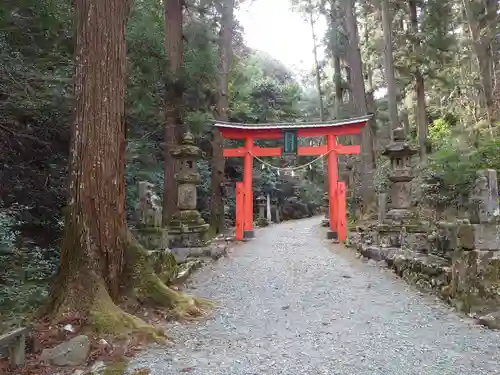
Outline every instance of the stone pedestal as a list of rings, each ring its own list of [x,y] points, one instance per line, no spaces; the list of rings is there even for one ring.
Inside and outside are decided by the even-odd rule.
[[[474,187],[469,198],[469,208],[468,206],[469,221],[464,222],[459,224],[458,233],[459,247],[464,250],[500,251],[500,210],[498,200],[498,183],[496,170],[478,170]]]
[[[391,183],[390,190],[390,202],[389,211],[385,214],[387,197],[382,194],[379,197],[379,215],[378,213],[379,224],[377,228],[377,238],[378,244],[382,247],[398,247],[413,251],[424,253],[428,252],[429,248],[429,244],[427,238],[427,232],[420,223],[411,207],[410,183],[413,179],[411,171],[411,156],[418,152],[411,148],[406,141],[403,128],[394,129],[394,141],[387,145],[383,154],[389,158],[391,162],[391,167],[388,177]]]
[[[176,179],[178,183],[178,204],[179,212],[175,213],[168,224],[172,247],[201,247],[206,245],[207,240],[206,236],[209,226],[204,221],[197,209],[197,192],[196,187],[201,181],[200,174],[198,173],[196,161],[202,157],[201,151],[194,143],[194,139],[191,133],[187,132],[184,136],[180,146],[171,151],[172,156],[178,160],[179,169],[176,175]]]

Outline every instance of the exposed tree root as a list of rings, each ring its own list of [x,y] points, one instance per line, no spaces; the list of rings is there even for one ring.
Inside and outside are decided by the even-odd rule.
[[[155,274],[152,266],[148,263],[146,251],[130,233],[127,233],[127,243],[126,260],[127,268],[126,273],[130,289],[133,291],[134,297],[143,302],[155,306],[166,308],[171,310],[175,317],[180,318],[192,318],[201,316],[212,304],[209,300],[195,298],[189,295],[178,292],[170,288]]]
[[[83,283],[76,286],[74,283],[65,284],[59,287],[48,309],[47,314],[53,323],[62,323],[75,320],[80,321],[82,332],[86,332],[90,334],[107,335],[111,335],[117,338],[124,338],[130,335],[139,336],[143,337],[146,341],[162,341],[165,336],[163,331],[145,322],[139,318],[126,312],[114,303],[109,294],[105,286],[104,280],[97,277],[87,277]],[[92,288],[86,291],[83,289],[87,286]]]

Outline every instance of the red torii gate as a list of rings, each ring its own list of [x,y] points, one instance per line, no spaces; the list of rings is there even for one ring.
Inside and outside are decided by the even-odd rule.
[[[346,191],[345,182],[338,182],[338,166],[337,155],[348,154],[360,154],[360,145],[345,145],[337,144],[336,136],[354,135],[359,134],[372,115],[360,117],[326,122],[259,124],[247,124],[224,122],[216,122],[215,125],[225,139],[242,139],[246,142],[243,147],[224,149],[224,157],[244,157],[244,168],[243,183],[237,183],[236,210],[236,239],[253,238],[253,202],[252,179],[253,156],[260,157],[273,157],[282,156],[284,148],[280,147],[265,148],[254,145],[255,139],[280,139],[284,137],[285,132],[293,131],[297,137],[326,137],[328,144],[320,146],[298,146],[295,153],[299,156],[316,156],[327,155],[328,161],[328,174],[330,226],[329,238],[337,238],[341,241],[346,240],[346,208],[345,195]]]

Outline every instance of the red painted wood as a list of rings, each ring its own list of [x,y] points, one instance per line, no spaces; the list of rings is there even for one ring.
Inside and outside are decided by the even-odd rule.
[[[364,126],[366,125],[366,121],[362,121],[362,122],[339,126],[331,127],[323,127],[301,128],[297,128],[297,137],[322,137],[328,135],[338,136],[359,134]],[[256,129],[248,128],[244,129],[226,128],[220,127],[219,130],[224,138],[231,139],[245,139],[250,136],[254,139],[279,139],[283,137],[283,129]]]
[[[282,148],[280,147],[266,148],[254,146],[253,151],[252,151],[254,155],[260,157],[273,156],[277,157],[282,155]]]
[[[297,137],[322,137],[328,135],[338,136],[359,134],[366,123],[367,122],[360,122],[347,125],[332,127],[305,128],[297,129]]]
[[[337,155],[335,151],[333,151],[328,154],[328,179],[329,183],[328,185],[329,191],[330,229],[333,233],[337,231],[337,213],[336,215],[337,208],[337,190],[338,174]],[[336,148],[337,144],[335,136],[331,135],[327,135],[327,144],[328,150],[332,150]]]
[[[252,230],[253,224],[253,202],[252,179],[253,156],[248,152],[244,154],[244,172],[243,179],[245,195],[245,202],[244,207],[245,213],[244,226],[244,230],[248,231]],[[245,146],[246,150],[253,152],[254,142],[253,137],[247,137],[245,140]]]
[[[297,152],[299,156],[317,156],[325,154],[327,151],[327,146],[299,146]]]
[[[358,145],[340,145],[335,148],[337,154],[347,155],[350,154],[359,154],[360,152],[360,146]]]
[[[246,129],[222,128],[219,128],[219,130],[225,139],[245,139],[250,136],[254,139],[279,139],[283,137],[283,131],[280,129],[258,130]]]
[[[243,182],[237,182],[236,185],[236,228],[235,239],[238,241],[242,241],[244,237],[244,224],[245,212],[244,208],[245,200],[245,195],[244,186]]]
[[[344,181],[338,182],[337,195],[337,205],[338,207],[337,212],[338,214],[337,219],[338,241],[346,241],[347,236],[346,209],[346,186]]]
[[[298,156],[319,156],[325,154],[328,150],[327,146],[299,146],[298,151]],[[282,155],[282,147],[267,148],[255,146],[254,145],[252,153],[256,156],[261,157],[277,157]],[[334,147],[337,155],[356,154],[360,153],[360,145],[338,145]],[[244,157],[247,151],[245,147],[224,149],[224,157]]]

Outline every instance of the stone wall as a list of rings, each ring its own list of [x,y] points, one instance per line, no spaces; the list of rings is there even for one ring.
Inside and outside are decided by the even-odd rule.
[[[453,222],[439,222],[426,229],[425,233],[420,232],[419,246],[415,246],[416,239],[412,239],[405,227],[391,232],[393,237],[390,241],[383,240],[388,223],[380,223],[364,226],[358,226],[349,234],[347,245],[354,248],[363,256],[379,262],[389,267],[406,281],[424,290],[434,293],[460,310],[478,318],[484,324],[492,328],[500,328],[500,214],[499,209],[496,172],[492,170],[479,171],[474,189],[471,193],[467,218],[459,219]],[[380,220],[386,217],[380,212]]]

